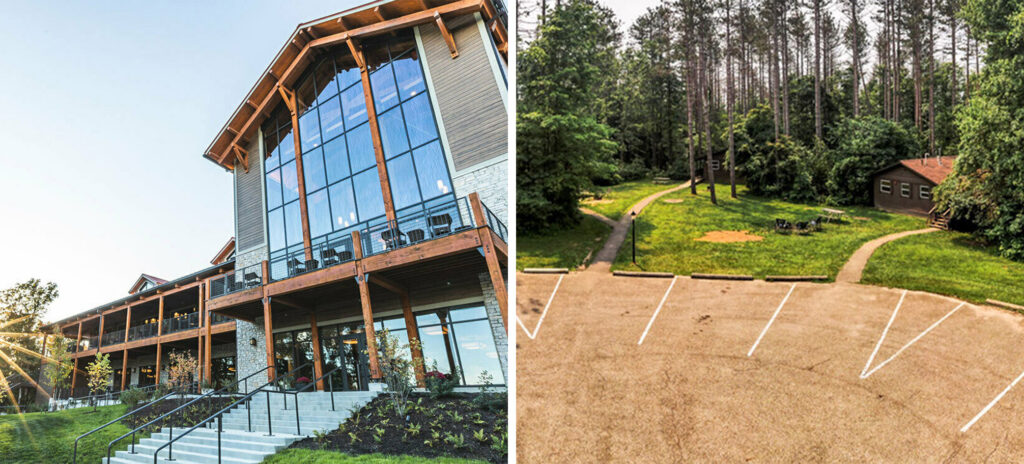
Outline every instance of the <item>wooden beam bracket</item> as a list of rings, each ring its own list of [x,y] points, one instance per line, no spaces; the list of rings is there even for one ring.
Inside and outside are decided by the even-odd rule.
[[[459,53],[454,38],[447,27],[442,16],[439,12],[435,11],[434,16],[435,21],[449,49],[453,59],[458,57]]]

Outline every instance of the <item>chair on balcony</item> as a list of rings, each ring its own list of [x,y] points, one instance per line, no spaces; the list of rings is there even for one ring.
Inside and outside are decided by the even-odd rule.
[[[337,253],[339,257],[342,262],[347,261],[353,259],[353,253],[347,250],[343,250]]]
[[[315,259],[309,259],[304,261],[304,267],[306,271],[311,271],[316,269],[319,268],[319,263],[320,262]]]
[[[380,238],[385,242],[387,249],[394,249],[405,245],[406,243],[402,233],[396,229],[389,229],[381,232]]]
[[[410,243],[415,243],[423,241],[425,238],[425,232],[421,229],[412,229],[407,232],[407,236]]]
[[[259,275],[254,272],[245,272],[244,275],[244,281],[247,288],[253,287],[257,286],[261,284],[261,279]]]
[[[325,266],[329,266],[340,263],[341,259],[337,251],[332,248],[327,248],[329,249],[322,250],[320,254],[322,259]]]
[[[448,234],[451,232],[452,219],[450,215],[446,213],[442,214],[434,215],[428,217],[428,223],[430,227],[431,234],[434,236],[438,236]]]
[[[291,276],[299,274],[305,272],[305,268],[303,264],[298,259],[294,258],[290,258],[287,262],[288,274]]]

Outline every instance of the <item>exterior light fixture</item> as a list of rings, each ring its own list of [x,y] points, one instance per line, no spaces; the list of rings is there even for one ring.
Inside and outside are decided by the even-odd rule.
[[[257,342],[255,338],[253,337],[254,338],[250,338],[249,342],[251,346],[256,346],[257,344]]]

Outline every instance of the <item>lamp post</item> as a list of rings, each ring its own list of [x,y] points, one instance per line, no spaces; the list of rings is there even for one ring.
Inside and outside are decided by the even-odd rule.
[[[630,215],[631,215],[632,244],[632,262],[635,266],[636,262],[636,246],[635,248],[636,230],[635,225],[636,211],[631,211]]]

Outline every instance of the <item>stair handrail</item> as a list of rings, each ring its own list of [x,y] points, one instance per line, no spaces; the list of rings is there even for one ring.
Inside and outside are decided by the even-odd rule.
[[[177,391],[171,391],[159,399],[153,400],[107,423],[91,430],[77,437],[74,443],[73,456],[72,464],[76,464],[77,460],[77,445],[81,439],[109,426],[119,422],[125,418],[161,402],[170,397],[180,393]]]
[[[268,436],[273,436],[272,429],[270,402],[269,393],[284,393],[286,392],[267,390],[265,388],[272,385],[276,385],[281,379],[290,376],[294,376],[294,373],[300,369],[310,366],[308,362],[297,367],[286,373],[277,376],[273,379],[264,384],[203,420],[199,421],[187,430],[175,437],[172,436],[173,432],[173,426],[169,434],[169,441],[156,449],[153,454],[154,464],[157,464],[159,453],[162,449],[169,447],[169,453],[168,460],[173,460],[173,443],[200,427],[207,425],[216,419],[218,423],[218,464],[221,460],[221,439],[223,414],[229,411],[244,401],[249,401],[258,393],[265,392],[267,395]],[[252,432],[251,413],[251,402],[247,408],[249,419],[249,431]]]
[[[233,387],[237,387],[238,383],[246,382],[246,388],[248,379],[271,368],[271,366],[267,366],[229,385],[202,395],[150,421],[145,424],[141,425],[108,443],[108,448],[107,457],[109,463],[113,445],[119,441],[129,436],[132,436],[131,454],[137,454],[134,449],[135,445],[135,436],[136,432],[149,426],[158,421],[163,419],[172,414],[203,399],[206,399],[214,395],[221,394]]]
[[[333,383],[333,377],[330,375],[339,370],[344,366],[337,366],[318,377],[314,379],[307,385],[295,391],[295,408],[297,413],[298,405],[297,394],[303,392],[311,387],[316,385],[316,383],[326,377],[328,380],[330,388],[330,392],[332,411],[336,411],[335,407]]]

